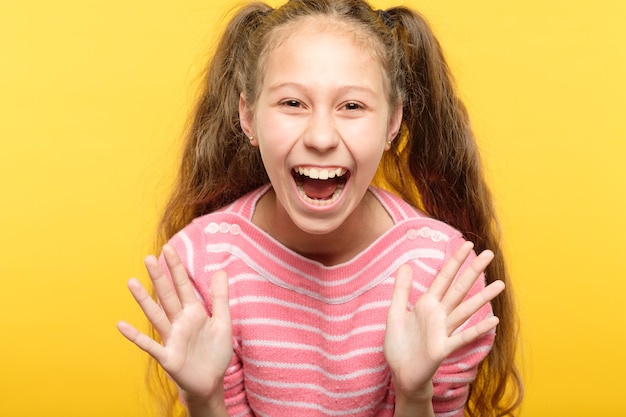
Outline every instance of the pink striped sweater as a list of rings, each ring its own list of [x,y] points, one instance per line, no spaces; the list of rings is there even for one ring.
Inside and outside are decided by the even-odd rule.
[[[225,376],[226,403],[231,417],[256,416],[393,416],[395,399],[390,374],[383,355],[383,342],[387,312],[390,302],[395,274],[400,265],[407,263],[413,266],[414,280],[411,301],[415,301],[429,286],[443,263],[464,241],[460,233],[443,223],[430,219],[394,195],[375,188],[370,189],[391,215],[395,225],[351,261],[329,267],[308,259],[286,248],[250,221],[256,204],[269,185],[247,195],[225,208],[197,219],[171,239],[171,244],[176,248],[210,313],[210,282],[213,271],[224,269],[229,277],[230,306],[233,323],[234,349],[233,360]],[[456,352],[442,364],[434,378],[435,393],[433,403],[436,415],[441,417],[462,416],[469,384],[474,380],[477,366],[491,348],[492,335]],[[464,325],[470,325],[491,314],[490,306],[486,306]],[[470,296],[485,285],[480,279]]]

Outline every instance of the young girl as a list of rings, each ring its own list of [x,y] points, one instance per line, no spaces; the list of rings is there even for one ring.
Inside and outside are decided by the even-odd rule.
[[[128,286],[156,332],[153,339],[123,321],[118,326],[123,335],[150,354],[175,383],[186,414],[193,416],[433,416],[509,416],[521,399],[521,384],[514,363],[516,327],[510,291],[502,292],[507,280],[491,199],[480,170],[479,158],[465,110],[457,96],[439,45],[421,16],[403,7],[377,12],[361,0],[292,0],[276,10],[259,3],[242,8],[232,19],[208,68],[205,88],[186,145],[178,181],[162,221],[163,256],[146,258],[158,304],[135,279]]]

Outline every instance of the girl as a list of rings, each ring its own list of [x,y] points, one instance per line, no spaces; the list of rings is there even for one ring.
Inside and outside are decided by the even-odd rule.
[[[173,381],[189,416],[463,416],[507,416],[518,406],[522,387],[514,364],[515,322],[510,290],[502,293],[507,277],[499,246],[494,212],[465,110],[457,96],[439,45],[421,16],[402,6],[378,12],[361,0],[292,0],[276,10],[259,3],[242,8],[232,19],[208,68],[205,86],[186,145],[178,181],[162,221],[163,254],[160,262],[152,256],[145,261],[159,304],[133,279],[128,286],[156,332],[153,339],[123,321],[117,326],[124,336],[151,355]],[[478,257],[463,236],[475,241]]]

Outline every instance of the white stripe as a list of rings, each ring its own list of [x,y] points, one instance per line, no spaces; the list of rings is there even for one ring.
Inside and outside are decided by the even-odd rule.
[[[255,282],[268,282],[265,278],[256,273],[245,273],[233,275],[228,277],[229,286],[232,286],[240,282],[250,281]],[[223,270],[225,265],[230,263],[236,259],[231,259],[226,262],[219,264],[214,264],[211,266],[205,266],[204,269],[207,273]],[[231,299],[231,306],[234,299]]]
[[[231,256],[225,261],[220,263],[216,263],[208,264],[204,266],[204,271],[208,273],[214,272],[225,269],[228,265],[238,260],[236,258],[232,256]],[[231,251],[227,250],[223,252],[229,253]]]
[[[250,346],[280,349],[288,349],[309,351],[318,353],[323,356],[328,360],[339,361],[345,360],[360,356],[381,353],[384,351],[382,346],[369,347],[369,348],[356,349],[346,353],[338,355],[330,354],[323,349],[317,346],[310,345],[299,343],[285,342],[266,340],[246,340],[241,342],[244,348]]]
[[[321,286],[330,287],[342,286],[353,281],[363,274],[358,272],[341,280],[337,280],[332,282],[328,282],[315,276],[305,274],[291,265],[285,263],[270,252],[266,251],[264,247],[261,246],[247,235],[243,235],[246,240],[252,245],[256,247],[259,251],[264,252],[267,257],[272,259],[286,269],[292,272],[296,273],[309,280]],[[415,257],[423,258],[443,259],[443,251],[433,249],[419,248],[409,252]],[[396,246],[400,245],[404,239],[398,239],[394,244],[387,247],[362,268],[367,270],[380,259],[386,257],[388,253],[394,251]],[[237,247],[241,254],[238,257],[250,260],[245,264],[252,265],[257,265],[256,269],[260,271],[265,270],[257,264],[252,262],[250,258]],[[328,269],[333,269],[333,267],[324,267]],[[272,274],[266,272],[270,277]],[[310,262],[309,258],[305,258]]]
[[[436,269],[432,268],[420,260],[418,259],[417,258],[414,262],[418,267],[431,275],[436,275],[437,271]],[[443,259],[443,257],[440,258]]]
[[[232,416],[230,417],[240,417],[252,415],[251,412],[248,408],[240,413]],[[247,404],[246,407],[248,407]]]
[[[442,413],[437,413],[436,412],[435,417],[453,417],[457,415],[461,410],[456,410],[454,411]],[[463,415],[462,413],[461,416]]]
[[[243,296],[231,299],[231,305],[258,303],[266,304],[295,309],[295,310],[312,314],[328,322],[340,322],[353,320],[356,315],[363,312],[372,310],[383,309],[388,310],[391,300],[385,300],[364,304],[360,306],[355,310],[348,314],[337,316],[328,315],[319,310],[299,304],[272,297],[264,296]]]
[[[457,383],[468,384],[473,382],[474,381],[474,377],[461,377],[449,376],[445,376],[443,377],[433,377],[433,380],[432,378],[434,384],[441,383]]]
[[[212,253],[229,252],[232,256],[240,258],[244,263],[284,288],[303,294],[315,299],[331,304],[340,304],[351,300],[379,284],[383,280],[401,265],[417,258],[424,258],[443,259],[443,254],[440,250],[418,248],[404,253],[401,257],[397,258],[394,263],[388,266],[386,270],[381,273],[377,279],[371,281],[353,293],[344,296],[332,298],[322,296],[318,292],[306,290],[300,287],[289,284],[265,269],[258,264],[244,251],[240,248],[235,246],[224,244],[211,244],[206,247],[207,252]],[[279,260],[269,252],[263,251],[270,258],[272,258],[285,269],[289,271],[297,274],[323,287],[332,287],[341,286],[349,283],[360,276],[363,272],[358,272],[347,278],[340,280],[328,282],[313,276],[304,274],[300,271],[290,265]],[[386,253],[394,249],[393,244],[371,261],[364,269],[375,263],[377,259],[386,255]],[[214,266],[206,266],[205,270],[213,269]]]
[[[244,274],[239,274],[229,277],[229,286],[233,286],[241,282],[267,282],[267,279],[255,273],[242,273]]]
[[[366,375],[379,373],[384,371],[388,371],[387,365],[385,364],[375,368],[363,368],[347,374],[338,374],[329,372],[321,366],[315,364],[299,363],[269,362],[271,361],[260,361],[244,358],[245,363],[259,367],[277,369],[291,370],[316,372],[331,380],[340,381],[345,381],[355,379]]]
[[[289,389],[305,389],[315,391],[331,398],[342,399],[357,397],[370,394],[383,389],[389,386],[389,380],[383,382],[383,383],[357,391],[339,393],[327,390],[321,385],[311,383],[285,382],[264,380],[252,377],[250,374],[247,374],[247,379],[258,384],[274,388]]]
[[[318,404],[311,403],[300,401],[286,401],[278,400],[260,395],[250,390],[247,390],[248,395],[251,395],[266,403],[278,405],[284,407],[292,407],[310,409],[316,410],[328,415],[333,416],[355,415],[371,409],[375,407],[375,403],[365,406],[353,409],[343,410],[335,410],[329,409]]]
[[[350,329],[350,332],[342,335],[333,335],[323,332],[320,328],[299,323],[282,320],[266,318],[254,318],[252,319],[234,320],[233,325],[267,326],[272,326],[284,328],[302,330],[317,334],[323,337],[325,340],[335,342],[345,341],[359,334],[384,331],[386,326],[383,324],[363,326]]]
[[[420,281],[414,279],[412,283],[412,288],[416,290],[417,290],[420,295],[425,293],[428,289],[428,288],[423,285]],[[383,281],[383,284],[393,286],[396,278],[390,277]],[[389,304],[387,305],[390,305],[390,301]]]

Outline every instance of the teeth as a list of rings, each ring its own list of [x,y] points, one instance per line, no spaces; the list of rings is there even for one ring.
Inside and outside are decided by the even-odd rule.
[[[342,168],[330,169],[320,168],[322,169],[314,168],[310,168],[298,167],[294,170],[301,175],[306,176],[312,179],[316,179],[325,180],[332,178],[339,177],[345,175],[347,171]]]

